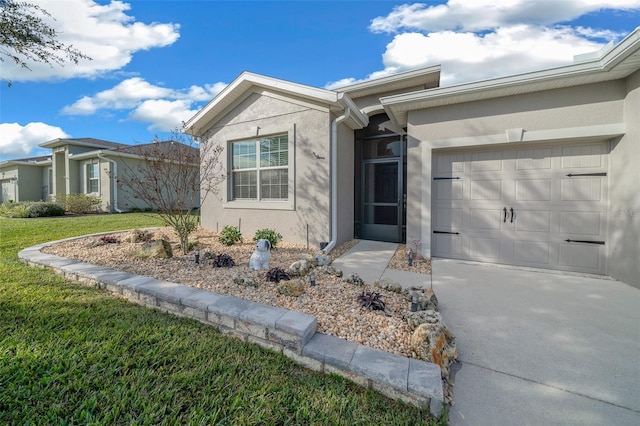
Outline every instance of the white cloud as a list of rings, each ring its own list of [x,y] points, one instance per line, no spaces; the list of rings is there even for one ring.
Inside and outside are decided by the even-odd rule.
[[[606,9],[615,9],[623,11],[638,10],[640,5],[638,0],[523,0],[450,0],[444,4],[434,5],[427,5],[419,3],[398,5],[386,16],[373,19],[370,28],[373,32],[395,33],[403,29],[433,32],[446,30],[465,31],[481,31],[511,25],[515,23],[545,26],[570,21],[588,13]]]
[[[191,109],[192,102],[187,100],[164,100],[148,100],[143,102],[130,114],[130,118],[137,121],[151,123],[148,130],[169,131],[182,128],[182,123],[195,115],[198,109]]]
[[[59,127],[53,126],[40,122],[32,122],[23,126],[17,123],[0,123],[0,158],[10,159],[31,156],[35,156],[43,153],[37,145],[44,142],[58,138],[63,138],[70,137]],[[50,149],[46,151],[50,153]]]
[[[134,77],[122,81],[112,88],[99,92],[92,96],[84,96],[72,104],[64,107],[61,112],[67,115],[92,115],[101,110],[130,110],[129,118],[136,121],[150,123],[149,130],[172,130],[177,127],[181,127],[182,123],[195,114],[199,108],[197,103],[210,100],[226,87],[226,83],[206,84],[202,86],[193,85],[185,89],[172,89],[152,84],[139,77]]]
[[[26,70],[7,60],[3,61],[2,78],[14,81],[28,81],[58,79],[66,79],[78,77],[89,78],[98,76],[107,72],[120,69],[130,62],[133,54],[138,51],[171,45],[179,38],[179,25],[171,23],[149,23],[136,22],[134,17],[127,15],[130,5],[121,1],[114,0],[106,4],[99,4],[92,0],[39,0],[37,4],[50,13],[55,20],[46,20],[57,32],[59,41],[74,47],[91,57],[92,61],[82,60],[77,64],[68,64],[63,67],[55,65],[51,67],[45,64],[28,62],[31,71]]]
[[[363,79],[346,78],[328,84],[326,88],[336,88],[344,85],[421,67],[441,65],[441,86],[449,85],[565,65],[571,63],[575,55],[599,50],[607,42],[620,39],[624,34],[606,29],[583,27],[571,27],[568,23],[578,17],[605,9],[613,9],[621,12],[640,11],[640,0],[502,0],[450,0],[440,5],[406,4],[395,7],[388,15],[375,18],[371,21],[370,30],[375,33],[386,33],[394,35],[382,56],[384,69],[371,74]]]

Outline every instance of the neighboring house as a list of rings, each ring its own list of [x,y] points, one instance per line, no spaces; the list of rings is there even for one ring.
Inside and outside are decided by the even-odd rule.
[[[618,44],[591,55],[581,55],[569,66],[440,88],[438,66],[356,84],[336,90],[321,89],[245,72],[185,124],[185,131],[201,139],[201,143],[220,145],[224,150],[227,178],[218,198],[209,197],[202,207],[202,225],[213,230],[240,223],[242,232],[250,235],[257,229],[274,228],[288,240],[313,245],[328,244],[325,250],[353,238],[407,243],[410,248],[417,239],[422,255],[608,275],[640,288],[640,45],[640,27]]]
[[[40,144],[41,148],[50,148],[52,152],[51,156],[37,157],[18,160],[11,160],[0,163],[0,182],[2,191],[0,201],[34,201],[51,199],[60,196],[79,193],[98,196],[101,200],[100,210],[106,212],[117,212],[128,211],[134,208],[143,209],[149,207],[141,200],[131,196],[130,192],[116,183],[117,176],[126,173],[136,173],[137,166],[144,157],[150,144],[129,145],[90,138],[60,138]],[[172,142],[155,142],[156,146],[162,146]],[[184,149],[196,149],[188,147]]]
[[[47,199],[51,193],[51,186],[49,185],[51,169],[51,156],[41,156],[28,158],[9,160],[0,162],[0,203],[10,201],[14,202]]]

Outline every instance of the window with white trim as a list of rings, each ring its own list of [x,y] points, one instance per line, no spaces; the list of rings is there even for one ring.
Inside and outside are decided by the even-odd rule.
[[[86,189],[86,193],[99,193],[99,180],[98,167],[98,163],[91,163],[86,165],[86,174],[87,178]]]
[[[289,186],[288,182],[289,168],[288,135],[284,134],[256,139],[233,142],[230,145],[232,176],[230,188],[230,200],[273,201],[286,201],[289,197]]]

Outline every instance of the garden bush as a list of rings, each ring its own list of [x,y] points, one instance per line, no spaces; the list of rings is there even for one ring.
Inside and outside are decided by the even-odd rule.
[[[225,245],[230,246],[242,240],[242,235],[240,231],[237,227],[226,225],[222,230],[219,237],[220,242]]]
[[[28,217],[32,218],[45,217],[58,216],[62,216],[65,214],[65,210],[59,205],[55,203],[51,202],[32,202],[26,209]]]
[[[268,229],[261,229],[257,230],[253,238],[253,241],[257,241],[261,239],[265,239],[269,241],[272,249],[274,248],[278,242],[282,239],[282,235],[278,233],[274,230]]]
[[[101,205],[101,200],[98,196],[76,193],[75,194],[63,195],[56,195],[56,202],[64,208],[68,212],[74,214],[83,214],[96,213]]]
[[[0,216],[11,218],[28,218],[27,204],[25,203],[10,201],[8,201],[0,204]]]

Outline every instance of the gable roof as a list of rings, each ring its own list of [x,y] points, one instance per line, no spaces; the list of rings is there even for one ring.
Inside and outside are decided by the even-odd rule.
[[[129,146],[121,143],[114,142],[93,138],[86,138],[59,138],[42,143],[37,146],[45,148],[56,148],[61,146],[70,145],[80,146],[99,149],[112,149],[125,146]]]
[[[50,164],[52,159],[50,154],[45,156],[29,157],[25,158],[5,160],[6,161],[0,161],[0,167],[4,165],[15,164],[23,165],[40,166],[46,165]]]
[[[249,92],[255,88],[272,90],[286,95],[324,104],[337,111],[341,111],[348,107],[351,111],[351,116],[345,122],[354,129],[364,127],[368,122],[368,117],[360,111],[346,93],[322,89],[248,72],[244,72],[226,87],[211,101],[186,122],[182,129],[187,133],[195,136],[199,136],[225,114],[230,107],[237,101],[241,99]]]
[[[372,79],[341,87],[336,89],[337,92],[343,92],[348,94],[353,100],[361,97],[404,90],[421,86],[425,89],[439,87],[441,66],[437,65],[428,67],[411,70],[380,78]]]
[[[570,65],[539,71],[469,83],[414,92],[406,94],[383,97],[381,101],[390,119],[398,126],[405,128],[409,111],[434,107],[508,96],[621,79],[640,69],[640,26],[614,47],[589,55],[582,55],[575,58],[578,62]]]

